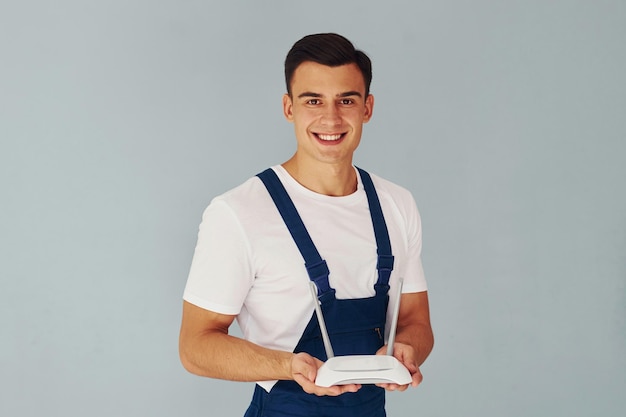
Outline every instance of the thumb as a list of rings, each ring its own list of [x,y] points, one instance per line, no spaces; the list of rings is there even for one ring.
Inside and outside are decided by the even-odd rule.
[[[298,354],[294,357],[293,368],[294,373],[298,373],[310,381],[314,381],[316,377],[317,372],[317,368],[315,358],[309,356],[305,354]]]

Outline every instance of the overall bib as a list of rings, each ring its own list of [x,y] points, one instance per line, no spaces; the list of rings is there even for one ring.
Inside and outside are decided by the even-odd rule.
[[[384,345],[384,335],[388,300],[389,280],[393,266],[393,259],[388,232],[378,197],[369,174],[358,168],[366,194],[376,239],[378,258],[377,268],[378,276],[373,297],[357,299],[336,299],[334,289],[329,286],[329,270],[313,243],[294,205],[274,171],[270,168],[258,175],[268,190],[304,259],[308,275],[318,288],[318,296],[333,350],[336,356],[360,354],[373,354]],[[252,401],[244,417],[385,417],[385,390],[372,385],[364,385],[355,393],[345,393],[337,397],[308,395],[295,381],[281,380],[276,383],[268,394],[261,386],[256,385]],[[323,361],[327,360],[317,316],[314,312],[294,351],[305,352]]]

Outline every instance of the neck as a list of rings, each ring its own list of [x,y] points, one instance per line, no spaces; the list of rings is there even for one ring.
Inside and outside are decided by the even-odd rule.
[[[319,194],[331,196],[345,196],[354,193],[357,188],[357,178],[356,173],[351,163],[338,165],[332,164],[316,164],[308,166],[300,161],[294,156],[289,160],[282,164],[286,171],[299,183],[306,188]]]

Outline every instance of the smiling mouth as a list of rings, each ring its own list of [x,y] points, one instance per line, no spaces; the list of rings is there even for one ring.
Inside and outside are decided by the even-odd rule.
[[[315,136],[319,139],[323,141],[329,142],[336,141],[340,139],[345,135],[343,134],[315,134]]]

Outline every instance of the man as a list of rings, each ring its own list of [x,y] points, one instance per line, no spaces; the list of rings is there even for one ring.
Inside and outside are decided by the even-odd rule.
[[[213,378],[257,382],[253,399],[245,416],[384,416],[384,389],[402,391],[421,382],[420,366],[433,348],[425,279],[421,263],[421,224],[413,198],[407,190],[352,166],[354,152],[360,143],[362,127],[372,116],[374,98],[370,93],[371,61],[345,38],[334,33],[305,36],[292,47],[285,61],[287,92],[283,97],[284,117],[294,124],[297,148],[293,157],[214,199],[205,211],[185,292],[180,339],[180,357],[185,368],[192,373]],[[386,353],[384,330],[393,307],[388,296],[398,289],[399,278],[404,280],[394,355],[409,370],[413,382],[402,386],[394,384],[365,385],[353,384],[323,387],[314,384],[317,373],[325,358],[309,285],[314,280],[336,355]],[[244,338],[229,336],[228,329],[236,318]]]

